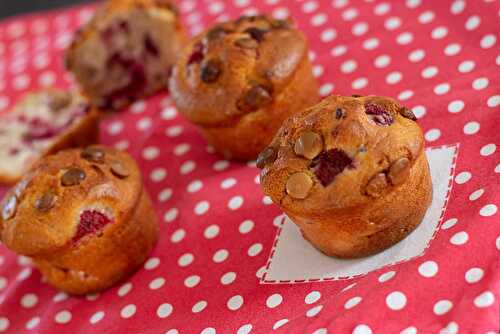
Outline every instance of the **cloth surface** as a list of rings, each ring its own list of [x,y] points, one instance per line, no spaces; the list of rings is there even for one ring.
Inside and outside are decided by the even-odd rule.
[[[498,333],[500,329],[500,218],[499,207],[500,81],[500,1],[437,1],[425,0],[389,1],[320,0],[300,1],[271,0],[179,1],[183,19],[192,34],[216,21],[264,11],[278,18],[292,16],[309,38],[315,74],[321,83],[321,94],[372,94],[393,96],[414,110],[425,133],[426,143],[437,164],[434,182],[440,181],[440,213],[422,224],[431,231],[415,242],[426,247],[401,247],[403,254],[396,252],[377,265],[347,264],[311,251],[277,207],[261,194],[256,165],[228,162],[213,153],[195,128],[178,114],[167,93],[136,103],[124,112],[106,118],[101,127],[102,142],[129,151],[140,163],[146,186],[153,197],[161,227],[159,243],[144,267],[123,283],[100,294],[72,298],[46,285],[27,259],[0,247],[0,333],[206,333],[358,333]],[[71,78],[63,71],[61,55],[77,26],[90,18],[95,5],[83,6],[13,18],[0,23],[0,110],[7,111],[26,91],[49,85],[68,87]],[[295,248],[301,244],[303,254]]]

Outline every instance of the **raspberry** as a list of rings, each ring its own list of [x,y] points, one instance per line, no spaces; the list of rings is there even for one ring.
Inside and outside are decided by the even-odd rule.
[[[93,210],[85,210],[80,216],[80,221],[78,225],[76,235],[72,238],[75,243],[88,234],[95,233],[100,230],[106,225],[113,222],[105,215],[97,211]]]
[[[376,124],[380,126],[386,126],[391,125],[394,121],[392,115],[379,106],[374,104],[369,104],[365,106],[365,112],[369,117]]]
[[[314,169],[314,173],[323,186],[325,187],[332,183],[335,177],[339,174],[343,172],[346,167],[353,168],[352,163],[352,159],[342,150],[337,148],[326,151],[324,151],[313,160],[312,166]]]

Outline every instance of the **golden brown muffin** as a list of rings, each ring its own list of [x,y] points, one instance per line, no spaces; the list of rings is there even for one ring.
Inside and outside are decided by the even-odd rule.
[[[33,258],[35,264],[49,283],[55,287],[71,294],[83,294],[106,289],[132,273],[148,256],[157,240],[158,228],[156,217],[148,195],[142,184],[141,175],[136,163],[127,153],[100,146],[91,146],[84,149],[65,150],[40,160],[28,174],[8,193],[0,204],[0,236],[3,243],[13,251]]]
[[[242,160],[255,159],[258,154],[272,139],[274,135],[286,118],[318,101],[318,89],[308,57],[308,46],[304,35],[292,26],[291,22],[271,19],[264,16],[242,17],[238,20],[219,24],[194,38],[188,46],[184,48],[175,67],[170,83],[170,89],[177,108],[189,120],[199,127],[209,143],[221,154],[228,158]]]
[[[305,238],[327,255],[341,257],[362,257],[381,251],[403,239],[420,224],[432,198],[432,186],[428,164],[424,150],[424,141],[422,133],[411,110],[400,105],[392,99],[378,96],[354,97],[332,96],[286,121],[270,145],[259,156],[257,164],[261,169],[261,184],[265,194],[269,195],[300,228]]]
[[[77,32],[73,42],[66,52],[65,59],[67,69],[73,73],[83,91],[89,98],[92,104],[104,110],[117,110],[139,98],[147,96],[167,87],[168,79],[178,54],[187,39],[176,8],[171,0],[109,0],[98,9],[93,19]]]
[[[12,184],[19,180],[26,171],[42,156],[54,153],[61,149],[73,147],[86,146],[97,142],[99,133],[99,116],[97,110],[90,107],[87,101],[78,93],[51,88],[29,93],[17,103],[11,111],[0,117],[0,184]]]

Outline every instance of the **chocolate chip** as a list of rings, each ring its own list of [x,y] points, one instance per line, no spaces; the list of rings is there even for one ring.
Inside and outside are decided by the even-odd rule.
[[[255,40],[251,38],[244,37],[237,40],[236,40],[234,44],[239,47],[241,48],[248,49],[254,49],[258,48],[258,42]]]
[[[313,181],[309,175],[303,172],[299,172],[290,176],[290,177],[287,181],[286,186],[286,190],[287,194],[294,198],[299,199],[303,199],[307,197],[313,185]]]
[[[264,36],[267,31],[265,30],[254,27],[251,27],[244,30],[244,33],[247,33],[254,39],[258,42],[262,42],[264,40]]]
[[[275,149],[271,147],[267,147],[260,153],[257,159],[256,164],[258,168],[263,169],[266,165],[275,161],[277,156],[277,153]]]
[[[416,121],[417,119],[417,118],[414,114],[410,109],[406,107],[402,107],[399,111],[399,112],[402,116],[411,120]]]
[[[302,132],[300,136],[295,143],[294,150],[297,155],[302,156],[308,159],[314,159],[323,149],[323,142],[322,137],[318,134],[314,132],[310,131]]]
[[[118,161],[113,161],[111,164],[111,172],[116,176],[120,178],[125,178],[129,176],[130,175],[130,171],[128,170],[124,164]]]
[[[338,107],[340,108],[337,108],[335,114],[335,118],[338,119],[345,118],[346,114],[346,111],[342,108]]]
[[[63,186],[72,186],[77,185],[86,178],[86,175],[84,171],[78,168],[70,168],[63,174],[61,178],[61,182]]]
[[[290,22],[286,20],[277,19],[273,19],[271,22],[271,26],[276,29],[286,29],[290,28]]]
[[[49,101],[48,103],[51,110],[56,111],[60,110],[65,107],[69,105],[71,101],[71,95],[69,92],[63,91],[55,91],[49,94]]]
[[[2,209],[2,218],[3,220],[7,220],[11,219],[15,215],[17,208],[17,200],[16,196],[12,195],[4,202]]]
[[[352,167],[353,160],[341,149],[334,148],[325,152],[323,152],[314,159],[311,165],[314,169],[314,173],[323,186],[325,187],[332,183],[335,178],[338,174],[342,173],[346,167]]]
[[[81,156],[82,158],[91,162],[100,163],[104,163],[105,158],[105,154],[104,150],[98,147],[92,146],[86,148],[81,152]]]
[[[48,192],[44,194],[41,197],[36,200],[34,205],[37,210],[41,212],[46,212],[48,211],[54,206],[55,202],[55,196],[52,192]]]
[[[390,181],[393,185],[398,185],[402,183],[408,178],[410,171],[410,161],[408,158],[404,157],[397,160],[390,166],[388,174],[388,177]]]
[[[207,32],[206,37],[209,41],[219,39],[231,32],[225,28],[219,26],[211,29]]]
[[[350,96],[353,96],[351,97],[357,98],[362,97],[362,95],[354,94]]]
[[[365,189],[367,194],[373,197],[380,197],[382,193],[387,186],[387,181],[386,176],[384,173],[380,173],[376,175],[375,175],[368,183]]]
[[[270,92],[264,87],[260,85],[254,85],[248,90],[244,96],[238,103],[238,108],[242,110],[247,112],[256,110],[270,103],[272,99]]]
[[[201,65],[200,72],[200,77],[203,82],[208,83],[212,83],[216,81],[220,75],[222,71],[222,65],[220,61],[212,59],[206,61]]]

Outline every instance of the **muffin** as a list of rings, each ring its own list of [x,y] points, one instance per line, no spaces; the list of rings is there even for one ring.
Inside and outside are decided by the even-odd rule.
[[[117,110],[142,97],[147,96],[166,88],[172,67],[181,48],[186,43],[186,36],[176,8],[172,2],[167,0],[109,0],[99,8],[93,18],[77,32],[71,45],[66,51],[65,58],[66,68],[73,73],[81,88],[93,105],[104,110]]]
[[[245,160],[255,159],[258,154],[272,139],[274,135],[286,118],[318,101],[318,88],[308,57],[308,46],[305,36],[288,21],[270,19],[265,16],[252,16],[216,25],[193,39],[183,50],[174,69],[170,84],[171,94],[180,113],[200,128],[209,143],[219,153],[230,159]]]
[[[131,274],[148,256],[157,240],[158,228],[156,217],[149,197],[143,186],[137,163],[127,153],[100,146],[91,146],[84,149],[69,149],[44,158],[13,188],[7,193],[0,205],[0,238],[7,247],[19,254],[31,257],[49,284],[68,293],[77,295],[100,291],[113,285]]]
[[[425,153],[423,135],[411,110],[389,98],[376,96],[356,97],[332,96],[286,121],[270,145],[259,156],[257,164],[261,169],[261,183],[264,193],[272,198],[301,230],[304,238],[326,255],[347,258],[361,257],[380,252],[403,239],[420,224],[432,198],[432,186],[428,164]]]
[[[78,93],[54,89],[46,89],[41,91],[27,94],[20,102],[16,104],[10,112],[0,116],[0,183],[9,184],[16,182],[40,157],[57,151],[64,148],[89,145],[97,142],[99,131],[99,119],[98,112],[90,107],[87,101]]]

